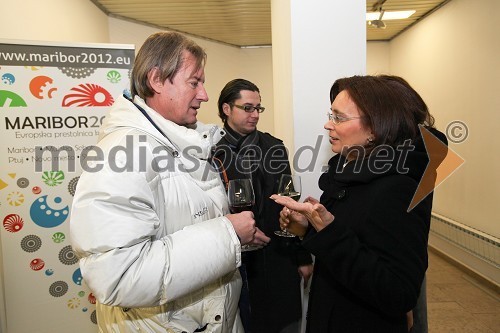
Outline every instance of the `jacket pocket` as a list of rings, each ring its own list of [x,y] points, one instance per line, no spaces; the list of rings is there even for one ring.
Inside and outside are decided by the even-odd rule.
[[[206,332],[222,332],[222,328],[229,324],[227,321],[230,320],[232,326],[233,318],[227,318],[230,317],[234,317],[225,311],[226,296],[217,296],[215,297],[211,297],[206,300],[204,306],[204,310],[203,323],[208,324]]]
[[[225,295],[219,295],[217,296],[206,296],[202,299],[196,302],[179,306],[178,301],[168,315],[168,320],[165,326],[167,328],[167,332],[178,333],[191,333],[200,328],[206,327],[203,332],[217,333],[222,332],[222,328],[225,320],[226,320],[224,311]]]

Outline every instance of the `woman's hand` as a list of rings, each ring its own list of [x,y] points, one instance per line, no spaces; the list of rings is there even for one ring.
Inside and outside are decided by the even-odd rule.
[[[310,277],[312,276],[314,267],[313,264],[309,264],[307,265],[299,266],[298,269],[299,274],[303,279],[304,283],[303,284],[303,288],[305,289],[307,288]]]
[[[280,213],[280,219],[279,217],[280,227],[282,230],[286,230],[292,234],[300,237],[304,236],[307,230],[308,226],[308,222],[305,216],[295,211],[290,210],[285,206]]]
[[[317,199],[310,197],[306,198],[303,203],[298,202],[288,197],[276,195],[272,195],[271,197],[276,203],[280,204],[293,211],[301,214],[309,221],[316,231],[320,231],[334,221],[334,217]],[[286,216],[290,222],[299,220],[301,225],[303,223],[302,219],[295,218],[295,214],[288,213]],[[280,225],[283,225],[286,221],[283,217],[284,208],[280,214]]]
[[[413,312],[412,310],[408,312],[407,311],[406,317],[407,315],[407,322],[408,332],[411,332],[412,326],[413,328],[414,320],[413,316]]]

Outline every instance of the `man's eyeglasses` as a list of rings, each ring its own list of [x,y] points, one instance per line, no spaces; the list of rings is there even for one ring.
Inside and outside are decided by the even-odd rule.
[[[336,125],[350,120],[363,118],[363,116],[353,117],[348,117],[340,116],[337,114],[336,114],[331,111],[330,111],[328,112],[327,113],[328,119]]]
[[[265,111],[265,107],[259,106],[247,105],[243,105],[231,104],[234,106],[248,113],[252,113],[252,112],[256,111],[259,113],[261,113]]]

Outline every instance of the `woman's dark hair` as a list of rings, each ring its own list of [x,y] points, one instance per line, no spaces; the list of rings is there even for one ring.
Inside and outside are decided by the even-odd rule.
[[[434,127],[434,120],[421,96],[402,77],[387,75],[377,76],[355,76],[336,80],[330,90],[330,101],[332,102],[341,91],[345,90],[364,116],[361,120],[366,127],[371,129],[374,139],[370,146],[389,145],[394,147],[409,139],[414,140],[419,134],[419,125]]]
[[[243,90],[247,90],[259,93],[260,94],[259,88],[253,83],[247,80],[243,79],[234,79],[226,84],[222,90],[219,97],[218,102],[219,117],[221,118],[223,122],[226,122],[227,116],[223,111],[223,103],[233,104],[235,100],[241,98],[240,92]]]

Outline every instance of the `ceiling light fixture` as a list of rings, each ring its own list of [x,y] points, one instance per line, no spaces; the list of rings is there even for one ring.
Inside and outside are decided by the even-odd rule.
[[[386,11],[382,8],[384,4],[387,0],[378,0],[372,7],[371,12],[367,12],[366,18],[368,25],[372,26],[379,29],[385,29],[386,25],[383,19],[388,20],[403,19],[408,18],[416,12],[415,10],[397,11]]]
[[[369,21],[380,20],[381,13],[383,15],[384,20],[389,20],[404,19],[408,18],[416,12],[415,10],[397,11],[388,11],[380,10],[382,11],[372,12],[367,12],[366,15],[366,20]]]
[[[380,10],[378,18],[371,20],[367,21],[368,25],[372,26],[379,29],[384,29],[386,28],[386,24],[382,20],[385,13],[385,12],[381,7]]]

